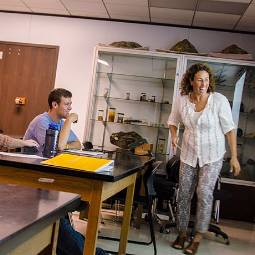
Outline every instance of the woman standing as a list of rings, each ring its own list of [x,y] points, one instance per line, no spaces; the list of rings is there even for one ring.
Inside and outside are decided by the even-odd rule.
[[[173,148],[175,149],[178,141],[177,130],[179,123],[183,123],[185,127],[183,137],[180,157],[181,161],[179,177],[179,188],[177,212],[177,226],[179,234],[177,238],[171,246],[176,249],[184,249],[184,254],[195,254],[204,233],[207,232],[210,221],[212,208],[214,188],[219,174],[221,170],[225,151],[225,137],[226,135],[231,154],[230,166],[235,175],[239,175],[240,167],[237,157],[235,126],[233,120],[230,106],[226,97],[219,93],[214,92],[215,87],[212,73],[209,67],[204,64],[193,64],[186,72],[181,83],[180,95],[175,100],[168,122],[171,134]],[[186,233],[190,215],[190,205],[195,189],[198,197],[195,227],[195,236],[188,246],[184,247],[187,237]]]

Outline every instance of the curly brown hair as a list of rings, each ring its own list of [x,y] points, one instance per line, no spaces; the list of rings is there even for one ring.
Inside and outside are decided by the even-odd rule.
[[[180,89],[181,95],[187,95],[194,90],[193,89],[193,88],[190,82],[190,81],[194,81],[195,74],[200,71],[205,71],[209,74],[209,78],[210,84],[209,82],[208,92],[214,92],[215,90],[215,81],[214,76],[210,68],[207,64],[202,63],[199,63],[191,65],[184,75],[181,82],[181,86]]]

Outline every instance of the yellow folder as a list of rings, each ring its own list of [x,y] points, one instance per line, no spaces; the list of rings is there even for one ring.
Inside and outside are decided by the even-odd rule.
[[[113,163],[115,161],[106,159],[90,157],[65,153],[64,153],[57,156],[47,160],[41,162],[42,164],[60,167],[69,168],[73,170],[82,171],[91,171],[95,172],[102,171],[108,171],[112,169]]]

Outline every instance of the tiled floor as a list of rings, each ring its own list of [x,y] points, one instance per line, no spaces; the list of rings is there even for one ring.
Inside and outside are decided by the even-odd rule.
[[[230,245],[225,245],[223,239],[220,237],[216,237],[212,234],[208,233],[201,243],[197,255],[235,255],[239,254],[250,255],[255,255],[255,224],[228,220],[221,220],[220,225],[221,229],[228,234],[230,238]],[[175,239],[176,235],[173,230],[170,234],[163,234],[159,233],[159,227],[155,224],[158,255],[172,254],[173,255],[181,254],[183,253],[170,247],[170,243]],[[104,223],[100,227],[100,231],[99,235],[105,236],[118,237],[119,235],[119,223],[113,221],[111,214],[109,212],[103,213]],[[131,254],[143,255],[154,254],[152,244],[147,246],[128,243],[127,252]],[[145,222],[139,230],[131,226],[129,239],[145,241],[149,240],[148,229]],[[99,238],[97,246],[113,252],[118,250],[118,242],[114,241],[104,240]],[[79,220],[76,213],[74,217],[75,228],[79,231],[84,232],[84,228],[86,227],[86,222]]]

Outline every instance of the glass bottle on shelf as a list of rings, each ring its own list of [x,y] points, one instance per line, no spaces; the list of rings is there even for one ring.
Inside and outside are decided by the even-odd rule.
[[[123,123],[124,117],[124,113],[118,113],[117,116],[117,122],[119,123]]]
[[[108,117],[108,122],[114,122],[115,118],[116,110],[116,108],[109,108]]]
[[[104,115],[104,110],[98,110],[98,114],[97,119],[99,121],[103,121]]]
[[[165,139],[164,138],[160,138],[158,139],[157,152],[163,154],[165,150]]]
[[[140,101],[147,101],[146,93],[141,93],[140,97]]]

